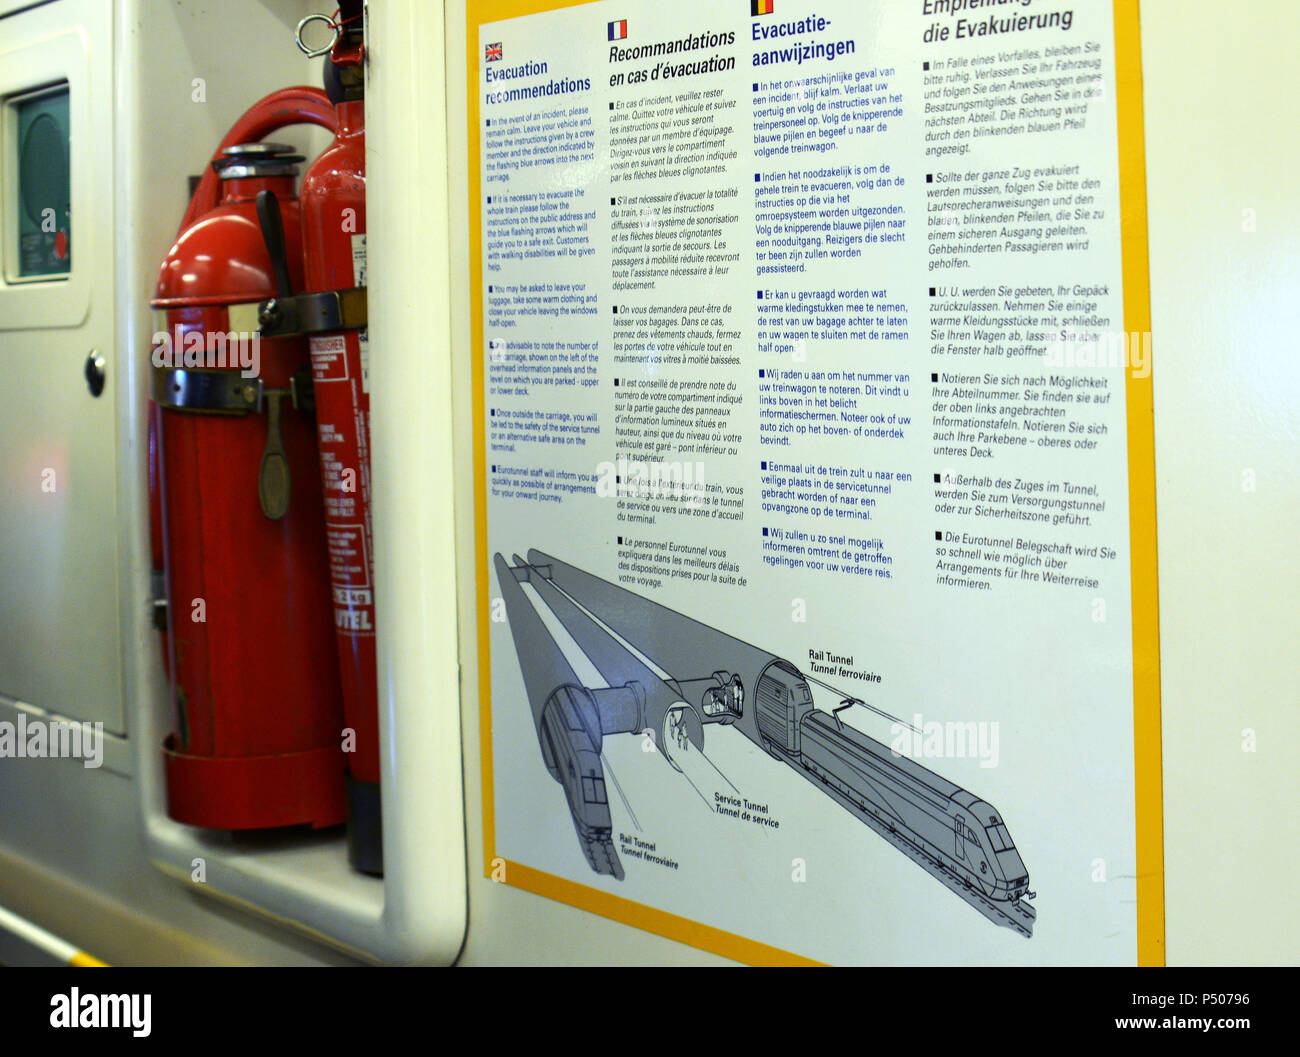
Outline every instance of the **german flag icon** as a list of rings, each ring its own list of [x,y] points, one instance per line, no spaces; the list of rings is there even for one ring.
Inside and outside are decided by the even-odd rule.
[[[751,17],[772,14],[774,11],[774,0],[751,0]]]

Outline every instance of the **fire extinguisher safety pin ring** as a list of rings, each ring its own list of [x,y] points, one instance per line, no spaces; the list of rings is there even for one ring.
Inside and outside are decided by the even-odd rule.
[[[316,13],[307,16],[300,20],[295,30],[295,42],[300,51],[310,59],[330,52],[337,41],[342,31],[341,25],[335,22],[332,16]],[[318,48],[312,48],[303,42],[303,32],[306,26],[316,21],[323,22],[332,33],[328,44]]]

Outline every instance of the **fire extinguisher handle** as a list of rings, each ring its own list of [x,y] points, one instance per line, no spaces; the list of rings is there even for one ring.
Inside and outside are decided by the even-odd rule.
[[[273,268],[278,296],[286,298],[292,296],[292,291],[282,217],[278,200],[270,190],[261,190],[256,197],[256,208],[261,230]]]
[[[291,490],[291,477],[288,459],[282,441],[280,420],[281,398],[290,394],[288,389],[269,389],[262,392],[267,401],[267,439],[259,469],[258,486],[259,503],[263,513],[270,520],[281,520],[285,515],[289,506]]]

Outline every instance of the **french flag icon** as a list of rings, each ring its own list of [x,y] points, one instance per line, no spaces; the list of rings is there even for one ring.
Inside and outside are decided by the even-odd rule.
[[[612,41],[626,39],[627,35],[627,19],[609,22],[608,25],[608,40]]]

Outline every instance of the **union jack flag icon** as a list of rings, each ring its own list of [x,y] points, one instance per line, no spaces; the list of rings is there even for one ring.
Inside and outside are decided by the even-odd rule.
[[[496,42],[485,45],[485,61],[490,62],[502,60],[503,56],[502,42]]]

